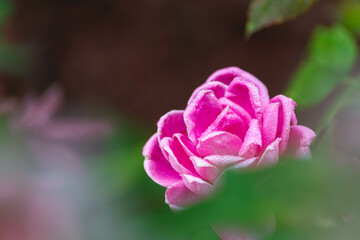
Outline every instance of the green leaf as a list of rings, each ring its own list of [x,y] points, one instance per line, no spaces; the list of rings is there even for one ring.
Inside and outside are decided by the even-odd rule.
[[[248,21],[246,27],[246,32],[248,36],[261,29],[265,27],[270,26],[275,24],[279,24],[290,19],[294,18],[300,14],[306,11],[316,0],[252,0],[249,7],[248,14]]]
[[[286,95],[294,99],[300,107],[305,107],[313,105],[321,101],[331,93],[331,92],[340,82],[345,81],[357,58],[357,47],[356,42],[352,35],[344,28],[340,26],[334,26],[336,27],[329,28],[321,27],[316,29],[310,41],[308,52],[308,56],[299,67],[290,83],[286,93]]]

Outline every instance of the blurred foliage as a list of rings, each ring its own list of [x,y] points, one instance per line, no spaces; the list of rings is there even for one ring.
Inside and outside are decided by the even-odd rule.
[[[30,48],[27,46],[9,43],[1,34],[0,37],[0,71],[14,75],[23,75],[27,73],[30,69],[30,57],[31,53],[30,52]],[[2,30],[6,24],[8,19],[11,17],[14,12],[15,8],[15,2],[12,0],[0,0],[0,30]]]
[[[290,19],[294,18],[307,10],[316,0],[252,0],[249,7],[248,14],[248,20],[246,26],[246,34],[249,36],[255,32],[261,29],[275,24],[279,24]]]
[[[200,204],[178,213],[174,213],[164,204],[163,198],[159,205],[156,193],[163,196],[163,192],[155,191],[151,193],[145,188],[157,188],[155,183],[151,184],[140,182],[136,189],[135,195],[127,193],[118,204],[122,208],[118,215],[127,220],[121,228],[127,230],[132,229],[132,239],[217,239],[215,234],[209,226],[225,225],[238,226],[256,234],[257,239],[358,239],[359,233],[357,216],[360,212],[359,204],[360,196],[357,184],[360,180],[360,167],[344,167],[331,164],[326,160],[320,158],[309,161],[284,160],[277,166],[260,171],[235,173],[230,170],[224,177],[224,187],[216,193],[215,197],[204,201]],[[348,217],[352,218],[350,222],[343,221]],[[119,174],[128,170],[122,169]]]
[[[343,82],[348,78],[349,72],[355,63],[357,55],[357,45],[353,36],[344,28],[340,26],[335,26],[331,28],[318,27],[315,31],[310,41],[308,49],[308,56],[299,67],[290,83],[286,93],[286,95],[294,99],[300,107],[305,107],[313,105],[325,99],[339,83]]]
[[[339,19],[342,24],[350,31],[354,33],[355,35],[360,36],[360,1],[358,0],[345,0],[340,2],[340,14]]]
[[[6,20],[10,17],[14,10],[15,6],[13,0],[0,0],[0,27],[2,27]]]
[[[117,117],[117,128],[116,130],[106,144],[106,148],[100,156],[96,156],[94,163],[91,167],[92,174],[97,178],[105,180],[106,178],[106,186],[101,187],[102,194],[109,195],[110,198],[115,196],[111,194],[120,194],[124,191],[127,191],[133,189],[145,174],[143,168],[142,148],[146,142],[148,135],[146,129],[143,129],[139,124],[131,123],[130,121],[120,117]],[[98,159],[102,159],[106,160],[106,164],[102,161]]]
[[[203,229],[199,231],[193,236],[192,240],[220,240],[219,236],[209,227],[204,229]]]
[[[332,166],[320,159],[313,159],[313,162],[290,161],[266,170],[239,174],[229,173],[226,177],[225,187],[219,195],[205,204],[194,208],[183,214],[190,214],[189,218],[197,222],[206,221],[238,222],[242,226],[246,226],[251,229],[256,225],[260,229],[268,223],[263,221],[273,216],[276,221],[276,229],[274,235],[268,237],[275,239],[307,239],[306,234],[313,239],[331,239],[329,235],[332,229],[349,227],[342,221],[342,215],[350,213],[355,215],[359,213],[358,203],[360,195],[355,183],[360,181],[359,168],[353,169]],[[356,228],[357,224],[354,224],[354,231],[359,233]],[[205,217],[203,211],[207,212]]]
[[[0,36],[0,67],[1,71],[11,74],[16,75],[22,75],[27,74],[31,67],[30,64],[30,50],[28,47],[20,45],[15,45],[8,43],[3,39]]]

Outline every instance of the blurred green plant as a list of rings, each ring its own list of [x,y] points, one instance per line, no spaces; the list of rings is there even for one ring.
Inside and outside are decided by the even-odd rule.
[[[192,238],[192,240],[220,240],[219,236],[209,227],[207,228],[205,228],[197,232]]]
[[[137,201],[130,200],[134,197],[151,202],[151,195],[146,194],[143,186],[138,186],[136,195],[128,198],[121,203],[123,206],[122,217],[127,219],[128,229],[136,229],[137,239],[190,239],[217,239],[214,231],[209,226],[227,225],[236,226],[254,233],[258,239],[357,239],[360,232],[358,227],[359,221],[356,217],[360,213],[358,183],[360,179],[360,168],[348,168],[330,164],[322,159],[313,159],[313,162],[293,160],[287,160],[277,166],[260,171],[236,173],[229,171],[224,177],[224,188],[218,191],[214,197],[184,211],[175,213],[166,207],[161,206],[149,205],[145,208],[140,208]],[[140,222],[141,229],[137,228]],[[138,208],[138,212],[133,210]]]
[[[10,74],[14,75],[21,76],[29,72],[31,66],[30,61],[31,52],[29,47],[24,45],[14,44],[7,42],[2,34],[0,34],[0,71]],[[14,14],[15,6],[15,2],[12,0],[0,0],[0,30],[2,30],[11,16]]]
[[[307,10],[317,0],[252,0],[249,7],[248,12],[248,18],[246,26],[246,35],[249,36],[255,32],[261,29],[272,25],[279,24],[296,17]]]
[[[0,27],[3,27],[4,24],[13,13],[15,8],[15,4],[14,4],[13,0],[0,0]]]
[[[102,194],[112,198],[118,196],[124,192],[134,189],[145,174],[143,168],[143,163],[142,150],[147,138],[147,131],[140,126],[121,117],[117,117],[117,128],[108,141],[102,155],[94,157],[97,159],[103,159],[106,161],[94,161],[94,165],[91,166],[92,175],[97,178],[102,180],[106,179],[106,185],[101,187]]]
[[[340,2],[339,11],[339,20],[347,29],[355,34],[355,35],[360,36],[360,1],[358,0],[345,0]]]
[[[350,71],[354,65],[357,57],[357,45],[354,37],[343,27],[338,25],[330,28],[324,27],[318,27],[314,32],[308,47],[308,55],[300,66],[291,80],[288,88],[286,92],[286,95],[294,99],[301,108],[314,105],[325,99],[338,85],[348,79]]]
[[[11,74],[15,75],[19,75],[21,76],[27,73],[31,69],[30,60],[31,52],[29,47],[22,45],[16,45],[8,43],[3,39],[2,39],[0,35],[0,71]]]
[[[229,172],[225,177],[225,186],[217,196],[207,202],[179,214],[183,221],[192,224],[219,223],[237,223],[241,226],[248,229],[257,229],[260,234],[262,229],[266,229],[271,222],[272,216],[276,221],[276,229],[273,234],[262,235],[262,239],[341,239],[334,237],[333,233],[341,233],[351,227],[351,232],[357,233],[350,238],[342,239],[357,239],[359,232],[357,219],[353,219],[353,222],[347,223],[342,219],[348,215],[357,216],[360,212],[359,204],[360,194],[356,185],[360,179],[360,168],[343,168],[336,165],[332,165],[322,159],[313,159],[313,162],[290,161],[262,171],[237,173]]]

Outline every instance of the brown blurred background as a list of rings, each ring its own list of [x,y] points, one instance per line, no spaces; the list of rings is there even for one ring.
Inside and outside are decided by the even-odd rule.
[[[314,26],[321,24],[330,24],[334,16],[334,1],[319,1],[310,10],[293,21],[258,32],[247,41],[244,37],[246,14],[249,1],[239,0],[201,0],[197,1],[181,0],[136,0],[130,1],[106,0],[17,0],[15,12],[6,26],[4,33],[9,42],[33,45],[37,53],[34,59],[34,70],[22,77],[6,76],[8,87],[15,90],[27,86],[39,91],[45,89],[53,82],[60,82],[64,87],[69,98],[82,101],[98,101],[116,106],[122,113],[138,119],[146,125],[153,126],[162,114],[170,110],[184,108],[188,98],[195,87],[202,83],[212,72],[219,68],[232,65],[238,66],[252,73],[267,85],[271,96],[278,94],[283,90],[305,53],[306,44]]]

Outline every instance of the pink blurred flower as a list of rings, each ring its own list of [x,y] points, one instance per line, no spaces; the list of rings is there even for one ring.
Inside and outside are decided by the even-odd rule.
[[[143,154],[145,158],[144,165],[147,174],[157,183],[167,188],[166,193],[166,201],[172,209],[184,207],[208,195],[213,190],[220,175],[227,169],[231,168],[235,169],[265,167],[276,164],[281,156],[287,154],[299,157],[308,157],[310,153],[309,146],[316,135],[312,130],[304,126],[298,125],[294,111],[296,105],[293,100],[282,95],[269,99],[268,91],[265,85],[252,75],[236,67],[230,67],[216,71],[210,76],[205,83],[195,90],[189,100],[185,110],[173,110],[164,115],[158,122],[158,131],[148,141],[144,147]]]
[[[45,92],[43,96],[36,98],[32,96],[28,96],[20,110],[15,115],[13,122],[13,128],[24,130],[34,135],[41,136],[48,139],[71,141],[81,141],[94,139],[108,134],[111,129],[111,125],[109,121],[95,121],[78,119],[74,118],[66,119],[57,118],[55,117],[63,105],[63,94],[61,89],[58,85],[54,85]]]
[[[6,95],[6,89],[0,82],[0,114],[1,116],[6,115],[12,112],[16,107],[17,102],[16,99],[12,98],[7,98]]]
[[[14,135],[19,135],[25,139],[28,148],[36,160],[44,164],[51,165],[66,165],[77,168],[79,164],[80,157],[73,147],[74,144],[82,144],[101,139],[110,133],[112,129],[112,124],[107,120],[92,120],[86,119],[57,117],[56,115],[62,107],[63,101],[63,94],[61,89],[58,85],[54,85],[45,92],[43,96],[39,97],[28,96],[20,107],[14,111],[11,121],[11,129]]]
[[[21,105],[10,105],[11,101],[7,101],[7,108],[0,108],[0,114],[3,109],[9,109],[10,116],[9,120],[10,130],[0,145],[1,158],[0,169],[0,239],[15,240],[47,240],[60,239],[64,240],[83,239],[79,207],[88,204],[81,195],[91,193],[84,182],[84,175],[80,174],[83,167],[84,156],[81,147],[87,148],[91,143],[103,140],[112,131],[112,123],[106,120],[92,120],[69,117],[65,118],[57,116],[61,108],[63,101],[62,91],[58,86],[54,85],[39,97],[28,96]],[[34,160],[37,164],[29,166],[28,160]]]

